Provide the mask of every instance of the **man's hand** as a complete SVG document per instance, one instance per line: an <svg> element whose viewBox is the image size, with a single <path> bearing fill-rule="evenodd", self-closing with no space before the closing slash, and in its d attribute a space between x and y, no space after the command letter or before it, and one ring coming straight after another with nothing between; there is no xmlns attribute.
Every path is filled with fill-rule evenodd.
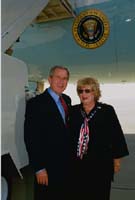
<svg viewBox="0 0 135 200"><path fill-rule="evenodd" d="M38 184L40 184L48 186L48 175L46 170L41 170L40 172L36 173L36 176Z"/></svg>

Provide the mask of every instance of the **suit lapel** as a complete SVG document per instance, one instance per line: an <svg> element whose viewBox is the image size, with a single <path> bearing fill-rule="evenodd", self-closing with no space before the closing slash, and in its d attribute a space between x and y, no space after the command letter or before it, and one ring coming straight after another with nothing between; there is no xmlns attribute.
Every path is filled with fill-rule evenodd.
<svg viewBox="0 0 135 200"><path fill-rule="evenodd" d="M46 89L44 93L43 92L45 99L45 103L47 100L47 106L49 110L47 110L55 113L55 115L57 115L58 122L59 120L61 124L62 123L63 123L65 127L65 124L60 112L54 100L48 92ZM44 100L43 101L44 103Z"/></svg>

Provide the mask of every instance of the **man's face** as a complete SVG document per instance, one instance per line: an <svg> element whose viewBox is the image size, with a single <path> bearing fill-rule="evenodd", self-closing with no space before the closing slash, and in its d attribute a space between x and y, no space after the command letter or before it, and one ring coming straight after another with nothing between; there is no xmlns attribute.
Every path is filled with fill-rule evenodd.
<svg viewBox="0 0 135 200"><path fill-rule="evenodd" d="M51 89L56 93L59 95L65 90L68 82L68 75L66 70L64 69L56 69L54 72L53 76L49 77L48 80L50 84Z"/></svg>

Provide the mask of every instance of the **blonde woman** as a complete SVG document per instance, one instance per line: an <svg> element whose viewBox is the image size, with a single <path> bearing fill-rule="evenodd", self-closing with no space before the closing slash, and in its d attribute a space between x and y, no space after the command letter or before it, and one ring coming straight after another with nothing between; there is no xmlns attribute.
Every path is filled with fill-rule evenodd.
<svg viewBox="0 0 135 200"><path fill-rule="evenodd" d="M80 99L80 104L73 106L71 110L70 117L71 140L72 142L72 171L73 169L72 178L73 188L75 199L107 200L111 199L110 198L111 181L113 180L113 175L119 171L121 163L120 164L121 158L129 154L127 146L122 129L114 109L111 105L99 102L101 95L100 87L98 82L95 78L88 77L78 80L77 85L77 93Z"/></svg>

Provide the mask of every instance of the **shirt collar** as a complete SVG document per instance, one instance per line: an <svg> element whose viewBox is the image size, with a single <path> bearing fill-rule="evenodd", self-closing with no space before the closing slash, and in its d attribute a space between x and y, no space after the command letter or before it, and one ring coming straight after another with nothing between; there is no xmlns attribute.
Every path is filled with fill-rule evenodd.
<svg viewBox="0 0 135 200"><path fill-rule="evenodd" d="M60 101L59 100L59 95L58 95L49 87L47 90L48 92L55 101L56 102Z"/></svg>

